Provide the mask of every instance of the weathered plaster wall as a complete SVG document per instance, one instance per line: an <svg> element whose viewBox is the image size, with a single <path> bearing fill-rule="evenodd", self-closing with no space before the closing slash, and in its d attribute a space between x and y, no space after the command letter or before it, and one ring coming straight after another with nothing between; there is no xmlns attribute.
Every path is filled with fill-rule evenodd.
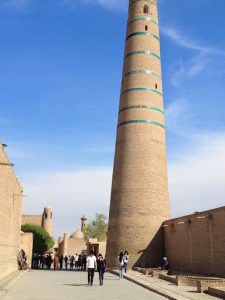
<svg viewBox="0 0 225 300"><path fill-rule="evenodd" d="M22 188L17 179L14 173L13 168L8 159L4 147L4 145L0 144L0 229L0 280L18 269L17 260L17 256L19 248L19 244L21 221L22 192Z"/></svg>

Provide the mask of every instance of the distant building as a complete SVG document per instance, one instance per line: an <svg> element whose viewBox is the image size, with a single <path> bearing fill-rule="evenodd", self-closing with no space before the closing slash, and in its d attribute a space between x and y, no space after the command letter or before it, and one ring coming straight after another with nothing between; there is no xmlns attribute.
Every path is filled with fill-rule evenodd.
<svg viewBox="0 0 225 300"><path fill-rule="evenodd" d="M102 255L105 255L106 246L106 242L98 242L97 239L92 239L86 240L85 237L84 231L87 225L87 219L84 215L81 219L81 228L72 233L68 239L67 233L64 233L64 234L63 238L59 237L58 242L58 251L59 255L63 255L64 256L74 254L82 254L80 253L87 254L93 250L96 254L97 255L101 252Z"/></svg>
<svg viewBox="0 0 225 300"><path fill-rule="evenodd" d="M52 235L52 207L49 205L47 205L44 209L43 214L41 215L22 215L22 225L27 224L37 225L40 226L48 232L51 237Z"/></svg>

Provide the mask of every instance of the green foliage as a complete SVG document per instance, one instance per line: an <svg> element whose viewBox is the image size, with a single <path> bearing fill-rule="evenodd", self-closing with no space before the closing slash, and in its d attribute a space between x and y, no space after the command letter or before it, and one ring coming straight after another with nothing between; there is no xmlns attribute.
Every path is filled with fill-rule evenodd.
<svg viewBox="0 0 225 300"><path fill-rule="evenodd" d="M106 235L108 227L107 218L108 217L103 214L96 214L95 219L91 221L91 223L87 225L87 226L84 233L85 235L86 240L88 240L90 238L97 238L98 241L101 242L106 240Z"/></svg>
<svg viewBox="0 0 225 300"><path fill-rule="evenodd" d="M52 238L48 233L48 232L44 230L41 226L29 224L26 224L21 226L21 230L24 232L34 233L33 234L33 251L34 253L38 253L40 254L45 252L52 248L54 244L54 240Z"/></svg>

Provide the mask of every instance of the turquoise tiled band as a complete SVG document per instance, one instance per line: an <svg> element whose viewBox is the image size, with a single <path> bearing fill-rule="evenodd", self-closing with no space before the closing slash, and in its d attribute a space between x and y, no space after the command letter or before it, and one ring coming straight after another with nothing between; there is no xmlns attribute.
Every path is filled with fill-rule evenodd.
<svg viewBox="0 0 225 300"><path fill-rule="evenodd" d="M152 71L148 70L132 70L130 71L124 74L126 75L123 76L128 76L134 74L146 74L150 75L160 78L162 77L158 74Z"/></svg>
<svg viewBox="0 0 225 300"><path fill-rule="evenodd" d="M163 94L157 90L150 88L140 87L136 87L134 88L130 88L126 90L125 90L120 94L123 95L129 92L136 91L146 91L155 93L161 96L163 96Z"/></svg>
<svg viewBox="0 0 225 300"><path fill-rule="evenodd" d="M121 109L120 108L119 114L124 111L131 109L148 109L157 111L163 114L164 114L163 110L159 108L151 106L143 105L131 105L133 106L128 106Z"/></svg>
<svg viewBox="0 0 225 300"><path fill-rule="evenodd" d="M127 53L125 57L126 58L133 55L142 55L140 54L149 55L155 57L160 60L160 56L153 52L146 50L138 50L140 51L135 51Z"/></svg>
<svg viewBox="0 0 225 300"><path fill-rule="evenodd" d="M165 126L160 123L154 121L148 120L129 120L127 121L122 122L116 127L118 128L124 125L131 124L139 123L143 123L147 124L154 125L158 126L164 129L165 129Z"/></svg>
<svg viewBox="0 0 225 300"><path fill-rule="evenodd" d="M158 23L154 20L150 18L144 17L139 17L137 18L129 19L127 23L128 23L128 25L134 22L139 21L146 21L152 23L156 25L158 25Z"/></svg>
<svg viewBox="0 0 225 300"><path fill-rule="evenodd" d="M126 40L127 40L134 36L151 36L157 40L158 41L159 41L159 37L156 35L152 34L148 32L135 32L127 36Z"/></svg>

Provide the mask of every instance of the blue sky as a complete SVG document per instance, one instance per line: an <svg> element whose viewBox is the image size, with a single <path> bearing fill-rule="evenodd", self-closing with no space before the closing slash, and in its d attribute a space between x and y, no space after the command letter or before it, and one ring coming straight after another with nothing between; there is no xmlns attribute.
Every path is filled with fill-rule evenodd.
<svg viewBox="0 0 225 300"><path fill-rule="evenodd" d="M16 164L15 171L25 188L24 212L40 213L45 204L49 203L54 207L55 223L55 235L68 231L70 233L79 226L79 218L84 212L91 219L97 211L108 213L119 96L125 38L127 1L119 0L47 0L43 1L27 0L0 0L0 139L7 144L10 160ZM172 217L224 205L225 201L225 186L224 182L225 166L225 42L224 34L225 22L224 12L225 6L224 0L158 0L160 21L164 95L166 112L168 163Z"/></svg>

